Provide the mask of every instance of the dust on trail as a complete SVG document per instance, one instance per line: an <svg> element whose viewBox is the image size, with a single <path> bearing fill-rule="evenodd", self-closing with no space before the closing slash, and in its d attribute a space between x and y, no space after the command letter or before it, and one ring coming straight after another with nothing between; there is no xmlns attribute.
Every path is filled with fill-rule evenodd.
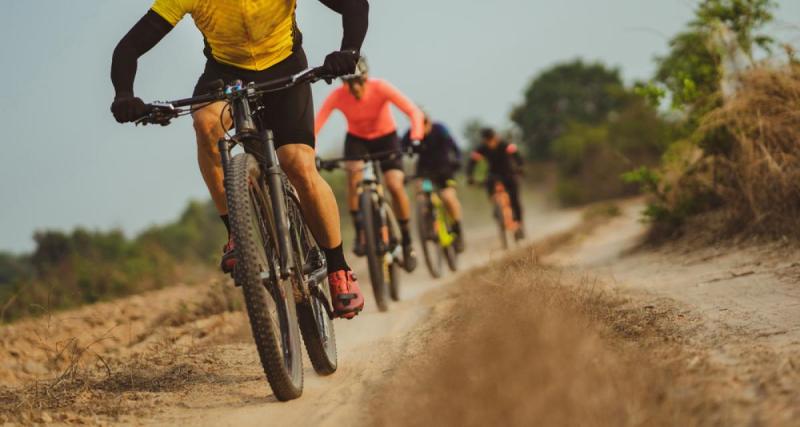
<svg viewBox="0 0 800 427"><path fill-rule="evenodd" d="M539 251L531 249L517 253L506 260L472 273L470 282L462 282L451 287L449 298L440 303L441 311L413 334L425 350L409 356L409 361L393 372L393 380L384 385L371 403L372 425L433 425L456 426L498 425L511 426L544 425L619 426L658 425L696 425L710 409L708 395L701 389L675 387L676 380L688 374L681 366L682 352L663 344L664 340L676 340L678 332L669 325L677 314L670 312L655 312L631 306L629 300L610 292L587 277L544 266L538 262ZM654 364L653 356L662 359Z"/></svg>
<svg viewBox="0 0 800 427"><path fill-rule="evenodd" d="M340 365L339 371L330 377L317 377L306 360L304 397L289 403L277 403L267 387L250 335L238 290L220 278L208 286L180 286L18 323L0 329L0 424L9 420L25 424L41 422L85 423L229 425L263 425L264 419L279 420L288 425L333 425L345 422L363 424L369 415L364 409L364 402L384 380L411 344L405 339L409 332L428 319L444 292L442 286L456 276L432 281L423 267L403 280L403 300L385 314L376 311L366 282L367 310L354 321L336 323ZM469 230L470 249L461 260L462 272L503 257L492 224ZM580 212L543 211L540 207L528 209L533 239L566 230L580 222ZM542 201L532 200L539 207Z"/></svg>
<svg viewBox="0 0 800 427"><path fill-rule="evenodd" d="M340 369L329 378L315 375L306 361L305 395L289 403L276 402L266 386L236 289L221 282L209 287L181 286L0 328L0 422L159 425L485 425L791 425L799 418L800 401L798 289L793 282L798 273L797 253L782 247L748 247L636 249L643 229L638 220L638 202L624 204L617 219L582 221L580 212L532 211L528 222L538 244L509 253L499 251L493 227L472 230L461 274L435 282L423 269L403 280L403 300L386 313L378 313L372 305L354 322L336 322Z"/></svg>
<svg viewBox="0 0 800 427"><path fill-rule="evenodd" d="M574 266L629 297L639 305L654 311L671 310L681 314L673 324L681 333L680 348L687 354L685 363L692 373L688 386L707 389L715 407L717 419L727 425L798 425L800 418L800 288L796 279L800 276L800 251L794 242L722 242L714 245L698 244L687 238L659 247L641 247L641 241L646 232L645 226L638 221L641 203L626 205L619 217L595 230L583 239L565 247L544 260L550 263Z"/></svg>

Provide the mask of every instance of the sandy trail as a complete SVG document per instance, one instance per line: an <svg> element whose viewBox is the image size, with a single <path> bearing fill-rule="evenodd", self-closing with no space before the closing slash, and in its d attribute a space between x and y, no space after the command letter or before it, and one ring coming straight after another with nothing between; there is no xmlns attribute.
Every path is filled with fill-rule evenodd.
<svg viewBox="0 0 800 427"><path fill-rule="evenodd" d="M795 425L800 419L800 287L796 284L800 273L800 250L789 244L743 244L725 243L714 246L696 246L689 242L680 242L660 248L639 248L647 227L638 220L642 205L638 202L630 202L623 207L621 216L594 230L591 234L545 258L546 262L567 266L576 266L634 299L639 304L655 311L678 310L683 321L675 323L685 338L684 349L692 355L688 364L697 371L695 381L715 393L722 409L720 419L728 423L755 425Z"/></svg>
<svg viewBox="0 0 800 427"><path fill-rule="evenodd" d="M388 313L379 313L375 308L366 274L361 274L367 299L366 310L354 321L336 321L339 370L329 378L316 375L305 357L305 386L302 398L285 404L276 401L267 386L250 334L245 313L234 309L240 302L239 292L223 279L216 279L211 286L179 286L19 323L0 329L0 378L10 389L0 391L0 405L23 413L22 423L47 421L163 425L263 425L266 420L277 420L286 425L315 425L366 424L369 418L364 408L376 386L388 380L401 360L425 349L423 344L409 336L447 302L446 285L467 278L450 274L438 280L431 279L423 263L414 274L402 277L402 302L392 304ZM526 217L531 241L565 231L581 222L581 212L547 210L542 199L530 197ZM487 264L503 256L493 224L468 229L468 249L460 259L460 271ZM43 397L36 384L47 384L59 375L72 381L63 381L68 398ZM76 360L81 369L95 372L92 382L70 373ZM365 270L362 259L354 267L361 271ZM472 212L475 219L489 212ZM27 391L21 398L20 385ZM0 412L0 425L5 421Z"/></svg>
<svg viewBox="0 0 800 427"><path fill-rule="evenodd" d="M469 229L469 249L461 259L461 273L432 281L423 265L414 275L403 275L401 302L392 304L388 313L377 313L366 283L368 309L354 321L336 321L340 370L330 377L318 377L305 361L305 391L300 399L282 404L273 398L261 371L238 291L223 279L206 286L179 286L0 328L0 426L5 421L145 425L382 425L387 423L405 425L484 425L502 418L509 425L527 425L531 417L551 425L795 425L800 414L800 291L795 283L800 271L800 254L794 247L782 244L697 247L685 242L658 248L639 247L645 228L639 221L640 201L623 202L617 218L586 219L581 211L544 210L541 199L530 199L527 221L532 240L542 243L510 253L501 251L491 223ZM463 292L478 283L478 292Z"/></svg>
<svg viewBox="0 0 800 427"><path fill-rule="evenodd" d="M321 377L314 374L307 359L305 365L305 388L302 398L286 403L278 403L271 395L261 375L256 355L250 343L222 346L217 349L226 365L233 367L250 380L233 384L220 390L204 388L181 396L179 405L167 408L152 419L135 421L163 425L182 424L217 426L229 425L234 426L263 425L265 421L277 420L286 425L360 425L367 422L369 415L365 406L376 386L390 379L399 359L424 349L408 337L409 333L427 320L446 294L443 284L465 278L449 275L437 280L431 278L423 264L417 271L402 278L402 302L392 304L388 312L380 314L374 306L371 294L367 296L366 310L354 321L340 321L336 323L337 344L339 352L339 369L333 376ZM461 271L488 263L504 255L492 226L469 230L469 248L459 260ZM530 208L526 219L533 239L537 239L567 230L581 221L580 212L545 212ZM361 288L370 288L366 283Z"/></svg>

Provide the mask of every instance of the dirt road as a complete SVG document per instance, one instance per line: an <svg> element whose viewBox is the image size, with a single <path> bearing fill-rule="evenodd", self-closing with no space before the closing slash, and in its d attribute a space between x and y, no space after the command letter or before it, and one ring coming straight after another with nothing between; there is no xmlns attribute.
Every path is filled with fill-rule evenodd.
<svg viewBox="0 0 800 427"><path fill-rule="evenodd" d="M753 425L800 425L800 285L800 252L795 244L786 242L758 243L721 243L717 245L696 245L689 239L657 248L639 248L646 229L638 220L641 203L628 203L618 218L596 229L589 235L545 258L545 262L567 266L576 266L655 312L678 310L682 316L673 324L683 335L682 348L692 354L686 361L693 369L693 381L707 388L720 408L718 419L728 424Z"/></svg>
<svg viewBox="0 0 800 427"><path fill-rule="evenodd" d="M462 274L431 281L424 268L403 280L403 300L381 314L371 304L357 320L336 322L340 368L332 377L318 377L306 362L305 392L300 400L280 404L271 395L263 377L237 290L224 281L207 286L181 286L0 328L0 420L23 423L71 423L149 425L454 425L560 425L795 425L800 416L800 292L796 286L800 257L794 247L783 244L702 246L684 242L657 248L639 247L644 229L639 220L640 201L622 203L619 217L586 218L582 212L529 209L528 223L535 245L507 253L501 252L492 226L470 229L470 249L462 259Z"/></svg>
<svg viewBox="0 0 800 427"><path fill-rule="evenodd" d="M44 420L166 425L264 425L265 420L280 420L283 425L318 425L363 424L368 419L364 407L376 385L386 381L402 355L413 354L408 334L430 318L444 294L443 285L469 277L452 275L433 281L422 264L415 274L403 276L402 302L393 304L388 313L378 313L369 294L365 311L354 321L336 321L340 369L330 377L316 376L306 359L304 396L290 403L277 403L267 386L251 340L245 314L234 309L240 304L238 294L224 281L214 284L210 291L197 287L181 286L20 323L1 329L0 377L13 387L0 392L0 403L10 412L18 411L22 416L7 419L33 423ZM460 259L461 272L490 263L503 255L493 225L469 229L469 249ZM543 211L539 200L531 200L527 215L532 240L570 229L581 221L581 212ZM49 389L53 377L60 377L54 390ZM362 287L369 293L367 280Z"/></svg>

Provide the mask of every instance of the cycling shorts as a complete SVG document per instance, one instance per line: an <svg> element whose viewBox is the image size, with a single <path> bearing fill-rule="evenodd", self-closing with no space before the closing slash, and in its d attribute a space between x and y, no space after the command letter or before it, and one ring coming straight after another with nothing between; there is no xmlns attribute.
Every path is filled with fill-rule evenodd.
<svg viewBox="0 0 800 427"><path fill-rule="evenodd" d="M344 153L345 158L359 158L368 155L381 154L395 151L398 155L383 159L380 163L384 172L392 170L398 170L403 171L402 152L399 139L397 133L394 131L391 133L375 139L364 139L348 133L345 140Z"/></svg>
<svg viewBox="0 0 800 427"><path fill-rule="evenodd" d="M303 144L315 148L313 100L310 83L293 86L285 90L265 94L260 98L264 108L257 113L257 117L262 130L271 129L274 135L276 148L289 144ZM209 59L194 89L194 96L205 94L209 91L209 87L214 82L221 79L226 85L240 79L245 84L251 82L259 83L285 77L304 70L309 66L303 49L298 47L295 52L281 62L263 71L255 71L238 68Z"/></svg>

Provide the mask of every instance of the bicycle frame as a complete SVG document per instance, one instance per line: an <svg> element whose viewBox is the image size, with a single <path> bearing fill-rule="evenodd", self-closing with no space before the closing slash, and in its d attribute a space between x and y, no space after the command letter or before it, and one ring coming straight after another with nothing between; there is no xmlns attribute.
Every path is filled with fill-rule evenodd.
<svg viewBox="0 0 800 427"><path fill-rule="evenodd" d="M385 252L391 246L389 229L387 228L391 226L386 209L389 204L385 197L383 181L383 171L379 160L373 159L367 159L362 170L362 178L357 187L357 193L361 195L366 187L370 187L375 205L379 207L378 213L382 225L381 230L381 242L384 246L381 248L381 252Z"/></svg>
<svg viewBox="0 0 800 427"><path fill-rule="evenodd" d="M502 182L496 181L492 198L494 202L500 209L504 226L508 230L514 232L519 228L519 224L513 219L513 213L511 206L510 197L506 191L505 187Z"/></svg>
<svg viewBox="0 0 800 427"><path fill-rule="evenodd" d="M437 236L442 247L446 248L452 245L456 238L448 230L447 225L452 222L445 206L434 186L432 181L427 178L423 178L421 186L421 193L430 198L433 209L434 219Z"/></svg>

